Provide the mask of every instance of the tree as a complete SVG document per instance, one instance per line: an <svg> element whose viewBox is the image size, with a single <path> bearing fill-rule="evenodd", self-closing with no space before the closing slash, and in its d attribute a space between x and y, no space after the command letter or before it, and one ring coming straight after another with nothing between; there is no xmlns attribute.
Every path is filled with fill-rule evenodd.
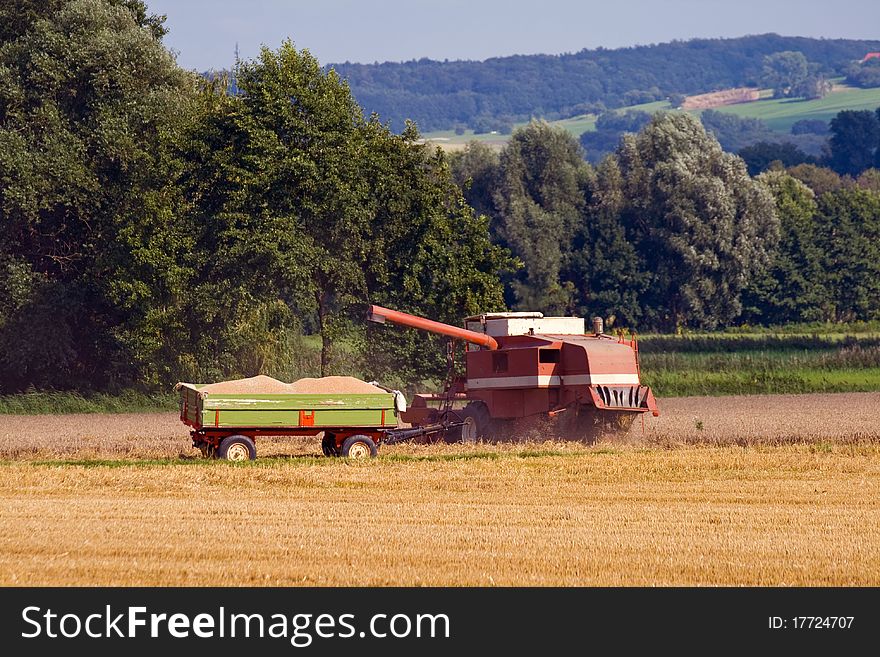
<svg viewBox="0 0 880 657"><path fill-rule="evenodd" d="M463 317L479 313L504 310L503 289L500 278L516 265L507 251L491 243L489 236L489 217L477 215L464 199L442 150L417 143L419 136L412 125L400 136L394 135L374 118L369 123L372 163L365 169L369 188L374 190L375 213L371 223L370 246L364 266L368 299L372 302L459 326ZM369 376L402 385L443 375L446 367L444 338L419 331L375 331L372 326L363 327L364 307L355 307L354 320L359 329L366 370Z"/></svg>
<svg viewBox="0 0 880 657"><path fill-rule="evenodd" d="M813 74L806 77L792 87L790 95L803 98L808 100L812 100L824 98L832 90L832 83L823 76L817 74Z"/></svg>
<svg viewBox="0 0 880 657"><path fill-rule="evenodd" d="M568 264L572 244L586 201L585 195L592 175L576 140L564 130L552 128L545 122L534 122L516 131L500 157L500 172L494 202L497 212L497 236L525 266L510 282L513 303L519 309L558 313L570 312L577 297L572 282L562 276Z"/></svg>
<svg viewBox="0 0 880 657"><path fill-rule="evenodd" d="M831 318L835 321L873 320L880 318L880 196L866 190L854 188L841 190L823 195L819 200L819 246L822 252L828 292L832 305Z"/></svg>
<svg viewBox="0 0 880 657"><path fill-rule="evenodd" d="M758 142L758 143L741 149L738 154L745 162L750 175L755 176L768 169L773 162L779 162L781 166L787 167L805 163L815 163L815 159L805 153L789 142L778 143Z"/></svg>
<svg viewBox="0 0 880 657"><path fill-rule="evenodd" d="M0 303L0 390L11 391L31 386L105 388L157 380L152 357L165 336L157 326L179 293L183 276L176 257L187 245L173 219L180 199L171 181L178 165L168 151L171 138L188 118L195 84L158 40L164 32L161 19L147 14L145 3L133 0L52 0L48 3L23 0L0 7L0 225L0 254L3 260L0 286L13 292Z"/></svg>
<svg viewBox="0 0 880 657"><path fill-rule="evenodd" d="M760 142L774 142L778 139L779 135L770 130L764 122L759 119L749 118L742 118L730 113L713 110L706 110L700 115L700 120L705 129L717 139L723 149L729 152L736 152Z"/></svg>
<svg viewBox="0 0 880 657"><path fill-rule="evenodd" d="M877 147L875 153L875 167L880 169L880 136L878 136L878 140ZM879 126L880 124L880 107L878 107L876 111L876 118Z"/></svg>
<svg viewBox="0 0 880 657"><path fill-rule="evenodd" d="M594 131L583 132L579 141L586 152L587 159L593 163L597 163L617 147L623 134L628 132L635 133L642 129L651 120L651 114L641 111L632 110L625 112L619 112L611 111L602 113L597 119Z"/></svg>
<svg viewBox="0 0 880 657"><path fill-rule="evenodd" d="M193 202L188 226L197 235L195 260L202 263L193 295L201 301L193 310L201 316L191 323L208 332L225 370L248 374L278 371L290 362L289 339L301 326L314 329L322 338L320 374L355 367L388 372L393 361L399 373L436 373L436 360L403 348L380 367L381 341L366 342L364 312L370 299L443 319L502 306L499 274L508 264L503 252L489 243L486 221L474 216L455 185L442 154L416 142L419 136L413 124L396 136L375 117L366 121L346 86L332 70L325 72L314 57L287 41L276 52L264 48L258 60L243 64L237 77L242 96L208 92L204 117L195 125L187 147L186 192ZM343 340L351 347L345 354L335 349Z"/></svg>
<svg viewBox="0 0 880 657"><path fill-rule="evenodd" d="M804 184L783 171L770 171L760 175L756 180L768 189L774 197L780 224L780 240L777 248L773 250L770 266L750 284L744 293L745 316L751 322L767 325L799 322L820 321L826 318L829 303L815 217L817 210L814 193Z"/></svg>
<svg viewBox="0 0 880 657"><path fill-rule="evenodd" d="M809 66L806 58L801 51L782 51L764 57L763 62L762 84L773 89L774 97L778 98L796 96L799 88L806 83L809 73Z"/></svg>
<svg viewBox="0 0 880 657"><path fill-rule="evenodd" d="M591 193L589 206L575 240L571 268L574 284L580 292L578 315L603 315L609 327L619 324L632 327L637 326L643 317L641 300L649 282L649 274L640 269L639 257L632 242L628 239L621 217L627 201L625 196L624 183L617 161L610 156L601 162L596 172L596 181Z"/></svg>
<svg viewBox="0 0 880 657"><path fill-rule="evenodd" d="M481 141L472 140L463 150L451 152L448 157L454 181L462 188L466 200L477 213L492 216L496 214L493 196L496 187L500 164L499 152Z"/></svg>
<svg viewBox="0 0 880 657"><path fill-rule="evenodd" d="M640 257L640 270L648 273L649 281L641 302L649 325L671 330L685 325L711 329L730 321L741 312L740 295L745 286L767 265L770 251L778 238L778 223L772 197L766 189L749 178L744 164L738 157L724 153L716 140L709 136L697 120L685 114L659 114L639 135L626 135L616 155L623 179L625 204L621 213L621 220Z"/></svg>
<svg viewBox="0 0 880 657"><path fill-rule="evenodd" d="M838 113L830 122L831 137L829 141L830 147L829 163L832 169L842 175L846 174L856 176L874 164L878 145L880 141L880 119L875 113L865 110L845 110Z"/></svg>
<svg viewBox="0 0 880 657"><path fill-rule="evenodd" d="M851 180L848 176L843 178L829 168L806 163L789 167L787 171L790 175L802 182L813 191L817 198L828 192L836 191L851 185Z"/></svg>
<svg viewBox="0 0 880 657"><path fill-rule="evenodd" d="M870 190L880 195L880 169L873 168L865 171L860 175L856 182L856 183L860 188Z"/></svg>
<svg viewBox="0 0 880 657"><path fill-rule="evenodd" d="M823 136L827 135L829 131L829 127L828 122L820 119L804 119L795 121L790 130L791 135L813 134Z"/></svg>
<svg viewBox="0 0 880 657"><path fill-rule="evenodd" d="M846 71L846 83L850 85L865 88L869 88L880 87L880 59L874 58L862 63L854 63L849 66Z"/></svg>
<svg viewBox="0 0 880 657"><path fill-rule="evenodd" d="M32 31L39 20L43 20L54 15L70 4L70 0L16 0L0 7L0 42L12 41L19 37ZM148 9L143 0L103 0L103 4L110 7L126 9L132 16L136 24L140 27L148 29L155 41L160 41L167 33L167 29L164 25L165 16L148 14Z"/></svg>
<svg viewBox="0 0 880 657"><path fill-rule="evenodd" d="M670 106L674 109L680 109L686 100L686 96L680 93L674 93L669 95L668 99Z"/></svg>

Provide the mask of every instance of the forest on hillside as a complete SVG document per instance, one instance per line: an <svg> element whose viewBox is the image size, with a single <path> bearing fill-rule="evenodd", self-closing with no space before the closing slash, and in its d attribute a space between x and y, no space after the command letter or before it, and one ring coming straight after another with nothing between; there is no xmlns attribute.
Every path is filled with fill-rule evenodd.
<svg viewBox="0 0 880 657"><path fill-rule="evenodd" d="M727 39L701 39L615 49L600 48L559 55L523 55L493 58L482 61L438 61L426 59L368 64L336 63L331 66L348 83L353 94L368 115L375 112L399 131L407 119L414 121L422 131L445 130L460 126L478 129L537 118L552 120L666 99L675 95L686 95L755 84L762 78L765 57L784 52L801 52L815 74L827 77L850 75L853 80L872 80L873 67L862 72L853 69L853 63L863 58L867 52L880 50L880 40L817 39L766 34Z"/></svg>

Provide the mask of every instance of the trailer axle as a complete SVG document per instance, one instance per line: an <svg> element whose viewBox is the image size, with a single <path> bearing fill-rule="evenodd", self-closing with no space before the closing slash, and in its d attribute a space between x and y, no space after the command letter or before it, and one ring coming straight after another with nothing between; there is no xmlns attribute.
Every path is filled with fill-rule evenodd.
<svg viewBox="0 0 880 657"><path fill-rule="evenodd" d="M464 422L443 422L407 429L393 429L386 432L385 437L382 442L390 445L420 437L448 432L450 429L463 426Z"/></svg>

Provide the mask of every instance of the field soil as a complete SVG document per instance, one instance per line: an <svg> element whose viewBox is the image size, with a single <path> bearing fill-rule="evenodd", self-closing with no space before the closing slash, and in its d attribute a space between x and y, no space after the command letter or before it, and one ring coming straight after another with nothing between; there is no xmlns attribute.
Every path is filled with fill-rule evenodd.
<svg viewBox="0 0 880 657"><path fill-rule="evenodd" d="M685 99L681 107L686 110L707 109L735 104L755 101L760 98L760 90L756 88L747 88L735 88L714 92L690 96Z"/></svg>
<svg viewBox="0 0 880 657"><path fill-rule="evenodd" d="M243 464L201 460L189 446L186 431L174 415L1 416L0 425L0 585L880 585L880 432L875 425L880 394L862 394L660 399L662 417L647 419L644 435L593 445L555 442L460 445L403 445L382 448L379 459L352 462L320 457L317 440L260 441L261 460Z"/></svg>

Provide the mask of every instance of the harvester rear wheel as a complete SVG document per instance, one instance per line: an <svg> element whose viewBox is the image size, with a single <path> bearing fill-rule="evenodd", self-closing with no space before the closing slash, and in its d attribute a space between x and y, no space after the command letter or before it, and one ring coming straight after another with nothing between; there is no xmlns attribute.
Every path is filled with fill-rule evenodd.
<svg viewBox="0 0 880 657"><path fill-rule="evenodd" d="M369 436L361 435L353 435L345 439L342 445L342 456L353 459L368 458L377 456L377 447L375 442Z"/></svg>
<svg viewBox="0 0 880 657"><path fill-rule="evenodd" d="M247 436L241 435L235 435L224 438L221 442L218 451L218 457L232 461L238 461L255 460L256 456L256 448L252 439Z"/></svg>
<svg viewBox="0 0 880 657"><path fill-rule="evenodd" d="M451 442L473 443L481 439L486 439L490 438L490 434L493 423L491 416L485 403L478 401L476 402L470 402L459 414L464 425L459 428L459 431L453 434L454 440Z"/></svg>

